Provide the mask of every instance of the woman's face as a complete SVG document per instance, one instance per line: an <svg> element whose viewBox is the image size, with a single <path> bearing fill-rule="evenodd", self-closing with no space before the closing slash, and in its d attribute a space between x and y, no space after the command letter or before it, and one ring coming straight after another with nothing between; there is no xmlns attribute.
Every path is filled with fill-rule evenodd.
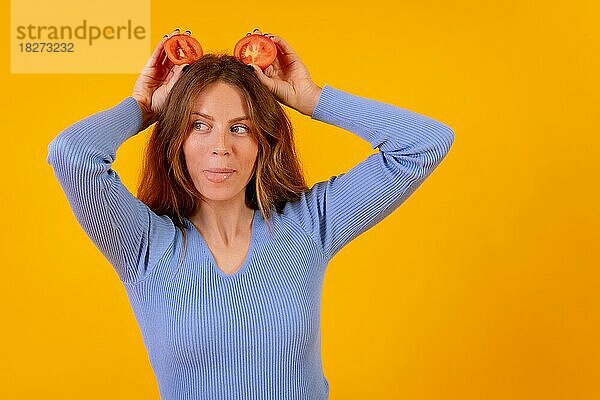
<svg viewBox="0 0 600 400"><path fill-rule="evenodd" d="M253 169L258 153L258 146L251 133L254 126L249 118L248 107L241 93L234 86L221 82L215 82L206 87L198 97L191 110L189 134L183 144L183 149L187 167L196 188L204 197L208 201L245 202L245 188L253 173ZM234 169L232 173L212 173L206 170L222 168Z"/></svg>

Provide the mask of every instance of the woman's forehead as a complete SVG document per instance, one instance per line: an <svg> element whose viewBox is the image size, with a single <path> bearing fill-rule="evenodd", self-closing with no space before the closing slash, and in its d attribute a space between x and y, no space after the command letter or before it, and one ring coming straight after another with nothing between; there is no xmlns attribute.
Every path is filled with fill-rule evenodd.
<svg viewBox="0 0 600 400"><path fill-rule="evenodd" d="M246 99L238 89L226 84L217 85L213 84L201 91L192 102L191 113L197 112L210 115L217 114L227 116L230 114L239 114L232 117L237 117L242 115L241 113L249 113L249 108Z"/></svg>
<svg viewBox="0 0 600 400"><path fill-rule="evenodd" d="M243 100L244 96L242 90L236 86L229 83L220 81L217 81L209 84L200 91L196 97L196 101L200 101L207 98L234 98Z"/></svg>

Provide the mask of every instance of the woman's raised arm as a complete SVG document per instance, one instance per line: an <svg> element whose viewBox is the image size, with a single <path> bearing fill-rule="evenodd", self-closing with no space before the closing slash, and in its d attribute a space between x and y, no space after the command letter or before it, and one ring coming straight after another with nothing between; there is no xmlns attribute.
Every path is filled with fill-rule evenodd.
<svg viewBox="0 0 600 400"><path fill-rule="evenodd" d="M429 117L385 103L353 95L327 85L322 88L313 82L307 69L290 45L279 36L267 34L278 46L278 57L264 72L254 65L254 69L262 83L267 86L280 102L312 118L344 129L356 134L370 143L373 149L378 148L380 152L371 155L348 171L316 184L302 195L298 201L285 204L284 214L296 221L313 240L327 260L331 259L342 247L389 215L405 201L431 173L446 155L454 141L454 133L451 128Z"/></svg>
<svg viewBox="0 0 600 400"><path fill-rule="evenodd" d="M48 146L47 162L51 165L77 220L85 232L114 268L123 283L130 284L143 280L162 257L168 255L175 239L175 226L167 215L157 215L131 193L123 184L119 176L112 168L116 155L116 151L124 141L144 129L151 123L183 67L161 62L165 54L162 49L165 37L158 44L135 84L133 94L111 108L98 112L79 121L62 131Z"/></svg>
<svg viewBox="0 0 600 400"><path fill-rule="evenodd" d="M373 149L378 148L379 152L371 155L348 171L316 184L309 190L303 193L300 200L286 205L284 213L297 221L313 240L328 260L352 240L388 216L412 194L440 163L448 152L454 140L454 133L451 128L433 119L396 106L358 96L325 85L311 118L345 129L368 141Z"/></svg>

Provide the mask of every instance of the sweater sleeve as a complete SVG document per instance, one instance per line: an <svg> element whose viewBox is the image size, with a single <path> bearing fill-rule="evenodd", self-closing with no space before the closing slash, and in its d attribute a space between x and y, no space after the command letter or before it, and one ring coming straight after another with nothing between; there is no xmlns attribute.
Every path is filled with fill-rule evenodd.
<svg viewBox="0 0 600 400"><path fill-rule="evenodd" d="M170 217L156 214L146 205L131 194L121 181L118 174L111 168L116 156L116 150L125 140L139 132L142 121L142 113L136 100L132 97L127 97L115 106L96 113L73 124L60 133L48 146L47 162L51 165L77 220L84 231L113 267L123 283L133 283L143 279L172 245L175 237L175 227Z"/></svg>
<svg viewBox="0 0 600 400"><path fill-rule="evenodd" d="M288 203L284 208L284 213L297 221L318 246L328 260L355 238L381 221L401 205L431 173L447 154L454 140L454 133L451 128L433 119L396 106L350 94L325 84L311 118L345 129L368 141L373 149L378 148L378 152L370 155L348 171L331 177L327 180L314 184L312 188L304 192L298 201Z"/></svg>

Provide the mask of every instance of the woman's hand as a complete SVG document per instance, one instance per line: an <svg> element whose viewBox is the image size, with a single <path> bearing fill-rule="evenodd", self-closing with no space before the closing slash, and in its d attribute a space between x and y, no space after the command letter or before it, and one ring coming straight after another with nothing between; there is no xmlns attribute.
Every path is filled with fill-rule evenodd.
<svg viewBox="0 0 600 400"><path fill-rule="evenodd" d="M257 65L253 65L255 72L263 84L265 84L280 102L306 115L311 116L319 98L322 88L317 85L313 82L307 69L293 49L280 37L266 33L265 35L273 40L277 46L278 53L276 58L270 66L266 68L264 72ZM253 33L261 34L259 29L254 29Z"/></svg>
<svg viewBox="0 0 600 400"><path fill-rule="evenodd" d="M163 45L168 38L179 33L179 29L175 29L170 35L166 35L157 45L144 68L142 70L134 86L132 96L138 103L142 111L142 125L141 130L145 129L153 123L161 110L171 89L179 77L182 69L185 65L176 65L167 57ZM184 34L192 34L189 30Z"/></svg>

